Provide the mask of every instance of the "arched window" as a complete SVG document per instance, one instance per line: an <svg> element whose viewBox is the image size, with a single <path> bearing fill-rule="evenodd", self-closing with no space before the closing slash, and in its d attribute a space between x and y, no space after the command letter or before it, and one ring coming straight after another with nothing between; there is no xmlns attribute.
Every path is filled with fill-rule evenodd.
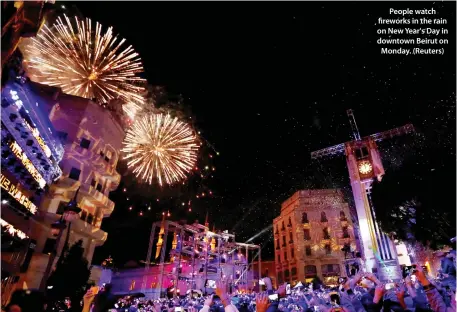
<svg viewBox="0 0 457 312"><path fill-rule="evenodd" d="M330 239L330 237L329 228L327 227L323 229L323 238L326 239Z"/></svg>
<svg viewBox="0 0 457 312"><path fill-rule="evenodd" d="M297 274L297 269L294 267L292 267L291 271L291 275L294 276L298 275Z"/></svg>
<svg viewBox="0 0 457 312"><path fill-rule="evenodd" d="M310 247L309 245L305 247L306 256L311 256L312 251L311 250L311 245Z"/></svg>
<svg viewBox="0 0 457 312"><path fill-rule="evenodd" d="M305 229L303 230L304 236L304 240L310 240L311 238L310 234L310 230L309 229Z"/></svg>
<svg viewBox="0 0 457 312"><path fill-rule="evenodd" d="M343 221L347 221L347 219L343 210L341 210L340 213L340 220Z"/></svg>
<svg viewBox="0 0 457 312"><path fill-rule="evenodd" d="M302 223L309 223L307 214L308 213L304 212L302 214Z"/></svg>
<svg viewBox="0 0 457 312"><path fill-rule="evenodd" d="M313 277L317 276L317 270L316 266L312 265L306 265L305 268L305 276L309 278L309 277Z"/></svg>
<svg viewBox="0 0 457 312"><path fill-rule="evenodd" d="M289 221L287 227L292 227L291 219L289 216Z"/></svg>
<svg viewBox="0 0 457 312"><path fill-rule="evenodd" d="M284 221L282 221L282 226L281 230L284 231L285 230Z"/></svg>
<svg viewBox="0 0 457 312"><path fill-rule="evenodd" d="M350 238L350 236L349 231L347 226L346 226L342 228L343 234L343 238Z"/></svg>
<svg viewBox="0 0 457 312"><path fill-rule="evenodd" d="M277 273L278 279L278 281L281 285L283 282L283 275L281 271Z"/></svg>
<svg viewBox="0 0 457 312"><path fill-rule="evenodd" d="M321 212L321 222L328 222L326 215L326 213L325 212Z"/></svg>

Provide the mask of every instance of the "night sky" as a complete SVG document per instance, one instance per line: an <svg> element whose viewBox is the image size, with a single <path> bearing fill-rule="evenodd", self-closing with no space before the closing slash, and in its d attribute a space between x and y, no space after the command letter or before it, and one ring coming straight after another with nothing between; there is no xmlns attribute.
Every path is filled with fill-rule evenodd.
<svg viewBox="0 0 457 312"><path fill-rule="evenodd" d="M144 62L145 76L150 84L164 86L170 94L181 94L184 100L183 108L191 114L193 124L212 147L205 144L200 165L215 166L215 172L196 182L192 177L189 186L169 189L136 185L130 174L123 172L123 181L117 191L110 195L117 205L111 217L104 220L103 228L110 233L106 244L97 251L93 262L97 263L111 254L119 266L131 259L145 259L151 223L169 208L173 219L201 220L202 224L208 211L211 228L235 230L238 241L244 241L271 224L273 218L279 215L280 204L297 190L309 187L349 187L344 158L311 162L309 152L350 140L350 130L345 110L352 107L362 136L411 123L431 141L439 131L442 146L455 154L455 2L406 2L343 2L339 3L271 2L212 2L91 2L74 3L83 15L110 26L133 46ZM393 5L397 8L435 8L441 17L448 18L450 42L443 56L380 56L380 47L376 45L376 24L378 17L388 17L388 10ZM266 246L261 258L272 257L271 230L253 241ZM196 193L203 191L214 195L196 199ZM192 213L188 211L188 202L191 198Z"/></svg>

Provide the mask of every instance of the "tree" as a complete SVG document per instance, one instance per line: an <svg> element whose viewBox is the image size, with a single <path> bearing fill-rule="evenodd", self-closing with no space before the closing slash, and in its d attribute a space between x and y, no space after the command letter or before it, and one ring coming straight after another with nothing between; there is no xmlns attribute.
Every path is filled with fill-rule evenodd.
<svg viewBox="0 0 457 312"><path fill-rule="evenodd" d="M53 302L63 300L67 297L71 298L72 308L76 311L80 310L79 304L84 294L85 287L88 282L90 274L90 269L88 266L88 261L83 257L84 249L82 246L82 239L73 244L70 248L63 256L64 257L63 261L59 262L55 270L51 275L47 283L48 289L48 297Z"/></svg>

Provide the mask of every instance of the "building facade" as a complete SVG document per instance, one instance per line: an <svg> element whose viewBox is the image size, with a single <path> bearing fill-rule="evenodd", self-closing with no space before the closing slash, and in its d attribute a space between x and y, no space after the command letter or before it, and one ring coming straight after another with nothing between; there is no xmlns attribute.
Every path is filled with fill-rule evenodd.
<svg viewBox="0 0 457 312"><path fill-rule="evenodd" d="M60 164L62 171L62 176L50 186L48 191L44 196L39 209L43 224L35 229L39 234L35 253L32 259L30 267L23 278L29 288L37 288L45 274L51 252L56 251L59 256L64 246L64 240L58 241L51 231L51 224L57 221L62 215L68 202L74 197L78 189L77 204L82 210L78 219L71 221L71 226L64 230L64 238L70 232L68 241L70 246L78 240L83 240L84 255L90 264L92 259L95 248L102 245L106 240L108 234L101 229L102 220L111 214L115 205L108 197L109 193L118 187L120 180L120 175L116 170L119 154L124 136L124 132L118 116L107 108L86 99L61 93L59 88L47 87L38 89L42 96L48 99L47 113L57 133L64 145L65 154Z"/></svg>
<svg viewBox="0 0 457 312"><path fill-rule="evenodd" d="M327 189L325 190L302 190L297 192L282 204L280 216L273 220L275 255L277 279L278 283L287 282L293 285L299 282L308 282L317 277L327 284L336 284L338 276L347 276L347 263L357 262L355 258L357 251L356 241L354 235L353 226L348 205L345 201L342 192L337 189Z"/></svg>
<svg viewBox="0 0 457 312"><path fill-rule="evenodd" d="M2 88L1 113L1 173L0 178L2 206L1 213L2 239L2 303L7 301L19 278L28 268L40 234L33 230L39 226L39 207L42 201L44 193L48 191L50 185L60 177L62 173L59 164L63 157L64 149L51 122L44 111L47 101L35 93L30 82L20 76L12 75L12 79L7 80Z"/></svg>

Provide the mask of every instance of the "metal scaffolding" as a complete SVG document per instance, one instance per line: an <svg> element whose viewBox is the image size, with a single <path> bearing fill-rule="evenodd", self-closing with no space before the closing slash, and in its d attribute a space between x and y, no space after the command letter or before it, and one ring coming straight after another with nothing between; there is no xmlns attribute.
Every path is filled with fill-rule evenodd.
<svg viewBox="0 0 457 312"><path fill-rule="evenodd" d="M183 278L192 284L191 289L197 289L196 280L201 278L205 284L208 279L217 280L224 278L231 281L233 287L241 286L251 290L259 282L252 271L254 259L259 261L258 274L261 278L261 246L235 242L235 235L224 231L210 231L208 226L197 223L191 224L178 223L164 219L153 223L152 225L142 285L142 293L149 293L147 285L148 276L151 276L151 268L154 245L156 250L155 259L161 259L154 265L158 266L158 288L162 297L163 282L164 276L168 276L175 284L173 296L177 296L178 281ZM180 266L184 260L192 266L191 273L183 273ZM173 269L170 273L164 269L168 265L172 265ZM171 248L166 244L171 237L173 237ZM206 292L206 284L202 292Z"/></svg>

